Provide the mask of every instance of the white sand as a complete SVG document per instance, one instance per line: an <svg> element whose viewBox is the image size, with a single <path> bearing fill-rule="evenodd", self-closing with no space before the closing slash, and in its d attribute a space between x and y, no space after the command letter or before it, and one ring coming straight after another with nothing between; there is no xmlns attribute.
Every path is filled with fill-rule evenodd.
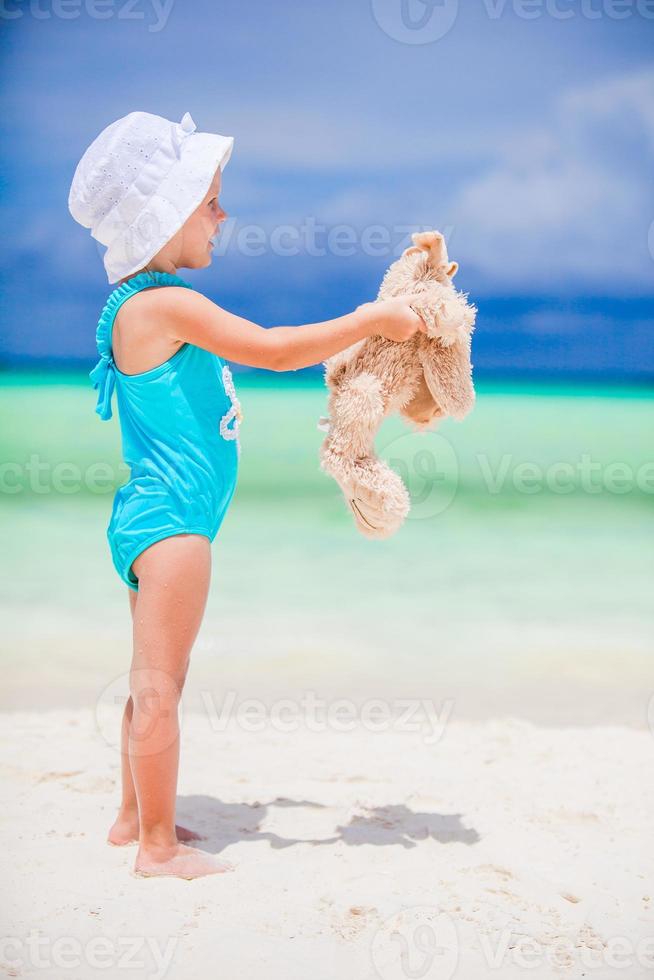
<svg viewBox="0 0 654 980"><path fill-rule="evenodd" d="M622 728L548 729L510 720L484 724L448 723L440 739L430 742L417 731L309 731L302 723L286 734L269 726L255 733L233 723L220 732L209 715L184 713L178 820L208 834L202 846L238 865L233 873L192 881L133 878L134 847L112 849L103 842L118 799L119 759L111 733L119 708L100 711L67 710L2 714L4 934L14 939L1 950L5 976L46 978L135 977L320 980L532 978L577 977L644 979L654 973L654 740L648 731Z"/></svg>

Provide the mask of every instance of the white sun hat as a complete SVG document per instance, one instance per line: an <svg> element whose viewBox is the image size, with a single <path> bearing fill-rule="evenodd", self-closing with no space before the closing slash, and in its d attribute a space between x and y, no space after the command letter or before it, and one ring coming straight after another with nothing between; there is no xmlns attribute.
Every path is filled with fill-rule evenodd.
<svg viewBox="0 0 654 980"><path fill-rule="evenodd" d="M71 185L68 202L70 212L76 221L90 230L93 237L107 248L103 259L109 282L114 283L143 268L174 235L202 201L218 168L224 169L232 153L234 138L215 134L196 132L196 126L188 111L178 124L148 112L132 112L106 127L88 147L78 164Z"/></svg>

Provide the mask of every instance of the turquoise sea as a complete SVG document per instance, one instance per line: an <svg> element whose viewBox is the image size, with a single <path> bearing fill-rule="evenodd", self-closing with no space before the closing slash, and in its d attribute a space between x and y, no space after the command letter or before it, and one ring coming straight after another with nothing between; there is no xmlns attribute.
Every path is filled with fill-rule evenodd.
<svg viewBox="0 0 654 980"><path fill-rule="evenodd" d="M378 451L409 481L413 513L395 538L373 543L357 534L337 486L318 469L319 417L327 411L322 377L234 374L244 412L239 486L214 548L214 573L207 615L193 655L185 698L190 705L234 691L241 697L273 698L309 690L325 697L429 697L461 718L509 715L546 723L645 725L653 683L654 470L652 390L643 389L478 383L476 410L462 423L447 421L434 433L412 434L398 419L387 420L378 438ZM127 591L112 568L105 536L113 488L124 481L118 420L103 424L94 413L95 395L84 373L38 374L0 374L2 562L1 583L3 708L87 705L130 666L130 631Z"/></svg>

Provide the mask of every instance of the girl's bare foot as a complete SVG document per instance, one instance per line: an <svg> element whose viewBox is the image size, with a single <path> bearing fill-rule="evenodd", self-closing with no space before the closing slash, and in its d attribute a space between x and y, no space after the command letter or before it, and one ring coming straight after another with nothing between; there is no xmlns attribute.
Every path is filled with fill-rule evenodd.
<svg viewBox="0 0 654 980"><path fill-rule="evenodd" d="M170 848L154 848L149 850L141 846L137 854L134 869L134 874L141 877L162 876L172 876L191 880L195 878L234 870L234 866L228 862L219 860L216 856L178 842Z"/></svg>
<svg viewBox="0 0 654 980"><path fill-rule="evenodd" d="M122 817L119 815L110 830L106 841L113 846L122 846L139 843L139 825L138 816L134 817ZM178 842L183 842L205 839L201 835L189 829L179 825L175 825L175 830Z"/></svg>

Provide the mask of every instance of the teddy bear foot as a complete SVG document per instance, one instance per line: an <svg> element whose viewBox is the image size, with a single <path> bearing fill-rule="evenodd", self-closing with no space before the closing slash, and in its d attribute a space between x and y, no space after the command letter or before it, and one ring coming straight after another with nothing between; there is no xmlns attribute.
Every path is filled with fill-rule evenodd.
<svg viewBox="0 0 654 980"><path fill-rule="evenodd" d="M346 463L338 457L332 454L323 458L321 465L324 471L330 474L340 486L358 529L364 536L374 539L384 539L395 533L403 523L410 509L409 495L401 479L389 466L380 460L368 456Z"/></svg>
<svg viewBox="0 0 654 980"><path fill-rule="evenodd" d="M352 513L359 531L365 536L371 539L384 539L393 535L401 527L406 515L403 511L394 513L388 510L381 510L375 503L360 496L346 497L346 501Z"/></svg>

